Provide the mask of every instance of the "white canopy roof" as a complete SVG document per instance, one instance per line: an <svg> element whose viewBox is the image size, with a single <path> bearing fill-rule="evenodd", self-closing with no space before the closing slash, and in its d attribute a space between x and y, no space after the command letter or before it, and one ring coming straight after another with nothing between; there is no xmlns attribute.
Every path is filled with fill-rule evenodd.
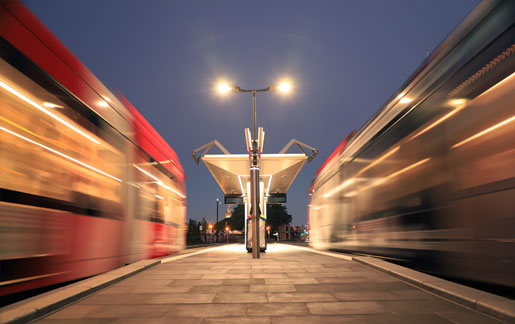
<svg viewBox="0 0 515 324"><path fill-rule="evenodd" d="M219 155L205 155L200 158L204 163L226 195L230 194L248 196L250 195L246 192L246 184L249 180L250 166L249 154L221 154ZM304 154L262 154L259 162L260 170L260 180L264 182L265 188L265 195L276 193L286 193L296 177L308 159L308 156Z"/></svg>

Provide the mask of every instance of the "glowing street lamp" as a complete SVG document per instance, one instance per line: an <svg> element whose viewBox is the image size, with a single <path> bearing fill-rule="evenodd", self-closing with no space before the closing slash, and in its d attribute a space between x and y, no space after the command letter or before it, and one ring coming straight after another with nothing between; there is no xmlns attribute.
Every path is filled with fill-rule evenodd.
<svg viewBox="0 0 515 324"><path fill-rule="evenodd" d="M224 83L220 83L217 88L218 90L218 92L222 93L226 93L231 90L232 90L231 86L227 85L229 84Z"/></svg>
<svg viewBox="0 0 515 324"><path fill-rule="evenodd" d="M277 85L277 89L282 92L289 92L291 90L291 86L290 83L286 82L282 82L281 84Z"/></svg>

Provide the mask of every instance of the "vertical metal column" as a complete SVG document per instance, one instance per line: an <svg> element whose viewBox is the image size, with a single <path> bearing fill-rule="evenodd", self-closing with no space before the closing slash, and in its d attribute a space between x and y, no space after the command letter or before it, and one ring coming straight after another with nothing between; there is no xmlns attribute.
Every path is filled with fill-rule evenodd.
<svg viewBox="0 0 515 324"><path fill-rule="evenodd" d="M219 216L218 218L219 213L218 211L219 205L220 203L218 197L216 200L216 223L218 223L218 222Z"/></svg>
<svg viewBox="0 0 515 324"><path fill-rule="evenodd" d="M260 218L258 212L259 214L259 176L258 153L258 142L256 128L256 91L252 91L253 109L253 130L252 149L250 170L251 190L251 197L252 219L253 226L252 227L252 244L253 258L260 258L259 226L259 222Z"/></svg>

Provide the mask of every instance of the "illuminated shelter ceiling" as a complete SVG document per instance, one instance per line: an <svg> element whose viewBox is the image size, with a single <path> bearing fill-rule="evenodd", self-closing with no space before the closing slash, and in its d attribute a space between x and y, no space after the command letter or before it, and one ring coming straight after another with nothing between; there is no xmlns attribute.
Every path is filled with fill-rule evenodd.
<svg viewBox="0 0 515 324"><path fill-rule="evenodd" d="M204 163L226 195L237 195L248 196L246 189L246 184L249 180L250 166L249 154L233 154L229 155L223 154L218 155L205 155L201 159ZM308 156L304 154L262 154L259 162L260 170L260 181L264 181L265 195L275 193L286 193L296 177L308 159Z"/></svg>

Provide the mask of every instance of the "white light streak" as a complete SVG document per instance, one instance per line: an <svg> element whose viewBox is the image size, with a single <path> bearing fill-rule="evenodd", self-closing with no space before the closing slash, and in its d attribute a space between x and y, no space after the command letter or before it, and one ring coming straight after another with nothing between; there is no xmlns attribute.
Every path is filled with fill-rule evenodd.
<svg viewBox="0 0 515 324"><path fill-rule="evenodd" d="M396 152L400 149L400 146L396 146L398 147L395 147L386 153L381 156L381 157L376 159L376 160L366 167L358 172L356 175L357 176L376 165L388 157Z"/></svg>
<svg viewBox="0 0 515 324"><path fill-rule="evenodd" d="M497 124L478 133L458 143L451 147L451 148L455 148L467 143L478 138L479 137L484 135L492 131L509 123L515 121L515 116L512 116L512 117L505 120Z"/></svg>
<svg viewBox="0 0 515 324"><path fill-rule="evenodd" d="M354 182L354 178L349 178L351 179L348 179L340 185L327 193L323 195L326 198L328 198L334 194L342 190L346 187L350 185Z"/></svg>
<svg viewBox="0 0 515 324"><path fill-rule="evenodd" d="M44 107L51 108L63 108L63 106L58 105L48 102L44 102L43 105Z"/></svg>
<svg viewBox="0 0 515 324"><path fill-rule="evenodd" d="M1 87L17 97L28 103L37 109L66 126L97 144L101 144L98 141L89 135L68 122L62 118L56 115L26 96L22 93L0 80L0 87Z"/></svg>
<svg viewBox="0 0 515 324"><path fill-rule="evenodd" d="M51 148L21 135L10 130L0 126L0 129L15 136L28 142L38 146L49 151L67 159L85 167L96 172L113 179L119 182L122 182L122 180L96 168L76 159L58 151Z"/></svg>
<svg viewBox="0 0 515 324"><path fill-rule="evenodd" d="M387 176L386 179L392 178L408 171L424 163L428 162L431 158L426 158L410 165L409 166L402 169Z"/></svg>
<svg viewBox="0 0 515 324"><path fill-rule="evenodd" d="M238 178L241 190L243 196L246 196L245 193L242 183L241 179L241 175L238 175Z"/></svg>
<svg viewBox="0 0 515 324"><path fill-rule="evenodd" d="M160 185L160 186L173 192L180 196L181 198L185 198L187 197L176 190L166 185L159 179L148 172L137 166L138 165L133 164L133 166L141 172L148 176L156 181L156 184Z"/></svg>

